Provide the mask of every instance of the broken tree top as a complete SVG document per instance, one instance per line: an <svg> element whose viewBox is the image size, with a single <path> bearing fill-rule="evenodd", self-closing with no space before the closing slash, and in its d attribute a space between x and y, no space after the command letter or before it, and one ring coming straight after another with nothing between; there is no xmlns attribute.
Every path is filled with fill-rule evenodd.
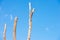
<svg viewBox="0 0 60 40"><path fill-rule="evenodd" d="M31 2L29 2L29 10L31 10Z"/></svg>
<svg viewBox="0 0 60 40"><path fill-rule="evenodd" d="M29 3L29 11L30 11L34 12L35 8L32 9L32 6L30 1Z"/></svg>
<svg viewBox="0 0 60 40"><path fill-rule="evenodd" d="M15 21L19 20L18 19L18 17L15 17Z"/></svg>
<svg viewBox="0 0 60 40"><path fill-rule="evenodd" d="M4 29L6 29L6 24L3 26L5 26Z"/></svg>

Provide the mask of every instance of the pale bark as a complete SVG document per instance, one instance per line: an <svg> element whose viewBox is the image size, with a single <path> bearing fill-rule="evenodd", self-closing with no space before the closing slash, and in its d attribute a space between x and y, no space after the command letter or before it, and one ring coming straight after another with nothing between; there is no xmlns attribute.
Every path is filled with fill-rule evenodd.
<svg viewBox="0 0 60 40"><path fill-rule="evenodd" d="M6 40L6 23L4 26L3 38L3 40Z"/></svg>
<svg viewBox="0 0 60 40"><path fill-rule="evenodd" d="M32 18L34 10L34 9L35 8L31 9L31 4L29 3L30 6L29 7L30 11L29 9L29 24L28 35L27 40L30 40L32 28Z"/></svg>
<svg viewBox="0 0 60 40"><path fill-rule="evenodd" d="M16 40L16 27L18 18L16 16L14 22L13 34L13 40Z"/></svg>

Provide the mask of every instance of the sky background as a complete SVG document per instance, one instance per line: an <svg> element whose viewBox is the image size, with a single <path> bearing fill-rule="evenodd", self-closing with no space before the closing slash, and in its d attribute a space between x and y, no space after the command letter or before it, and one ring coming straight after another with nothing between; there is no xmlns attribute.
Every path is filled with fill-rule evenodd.
<svg viewBox="0 0 60 40"><path fill-rule="evenodd" d="M0 40L3 40L3 35L4 25L6 22L7 26L6 39L9 40L13 40L13 31L14 19L16 15L18 18L17 26L16 35L16 39L19 40L27 40L28 29L29 25L28 23L29 15L29 5L28 5L30 1L32 4L32 8L35 8L35 11L33 15L32 22L32 27L31 40L60 40L60 0L0 0Z"/></svg>

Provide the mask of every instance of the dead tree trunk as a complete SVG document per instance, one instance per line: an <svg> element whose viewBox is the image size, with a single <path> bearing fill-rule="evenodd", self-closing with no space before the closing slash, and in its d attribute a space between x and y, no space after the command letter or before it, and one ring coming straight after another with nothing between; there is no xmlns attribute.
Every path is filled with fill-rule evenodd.
<svg viewBox="0 0 60 40"><path fill-rule="evenodd" d="M34 10L34 9L35 8L31 9L31 3L29 3L29 26L28 35L27 40L31 40L30 39L32 28L32 18Z"/></svg>
<svg viewBox="0 0 60 40"><path fill-rule="evenodd" d="M6 23L4 26L3 38L5 40L6 40Z"/></svg>
<svg viewBox="0 0 60 40"><path fill-rule="evenodd" d="M13 34L13 40L16 40L16 27L18 18L16 16L14 22Z"/></svg>

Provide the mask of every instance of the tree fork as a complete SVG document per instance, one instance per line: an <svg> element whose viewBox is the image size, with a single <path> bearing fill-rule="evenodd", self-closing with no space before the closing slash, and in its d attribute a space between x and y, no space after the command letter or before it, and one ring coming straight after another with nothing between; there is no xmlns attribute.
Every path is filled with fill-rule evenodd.
<svg viewBox="0 0 60 40"><path fill-rule="evenodd" d="M30 40L32 28L32 18L34 11L34 7L32 10L31 5L31 3L29 3L29 26L28 35L27 40Z"/></svg>

